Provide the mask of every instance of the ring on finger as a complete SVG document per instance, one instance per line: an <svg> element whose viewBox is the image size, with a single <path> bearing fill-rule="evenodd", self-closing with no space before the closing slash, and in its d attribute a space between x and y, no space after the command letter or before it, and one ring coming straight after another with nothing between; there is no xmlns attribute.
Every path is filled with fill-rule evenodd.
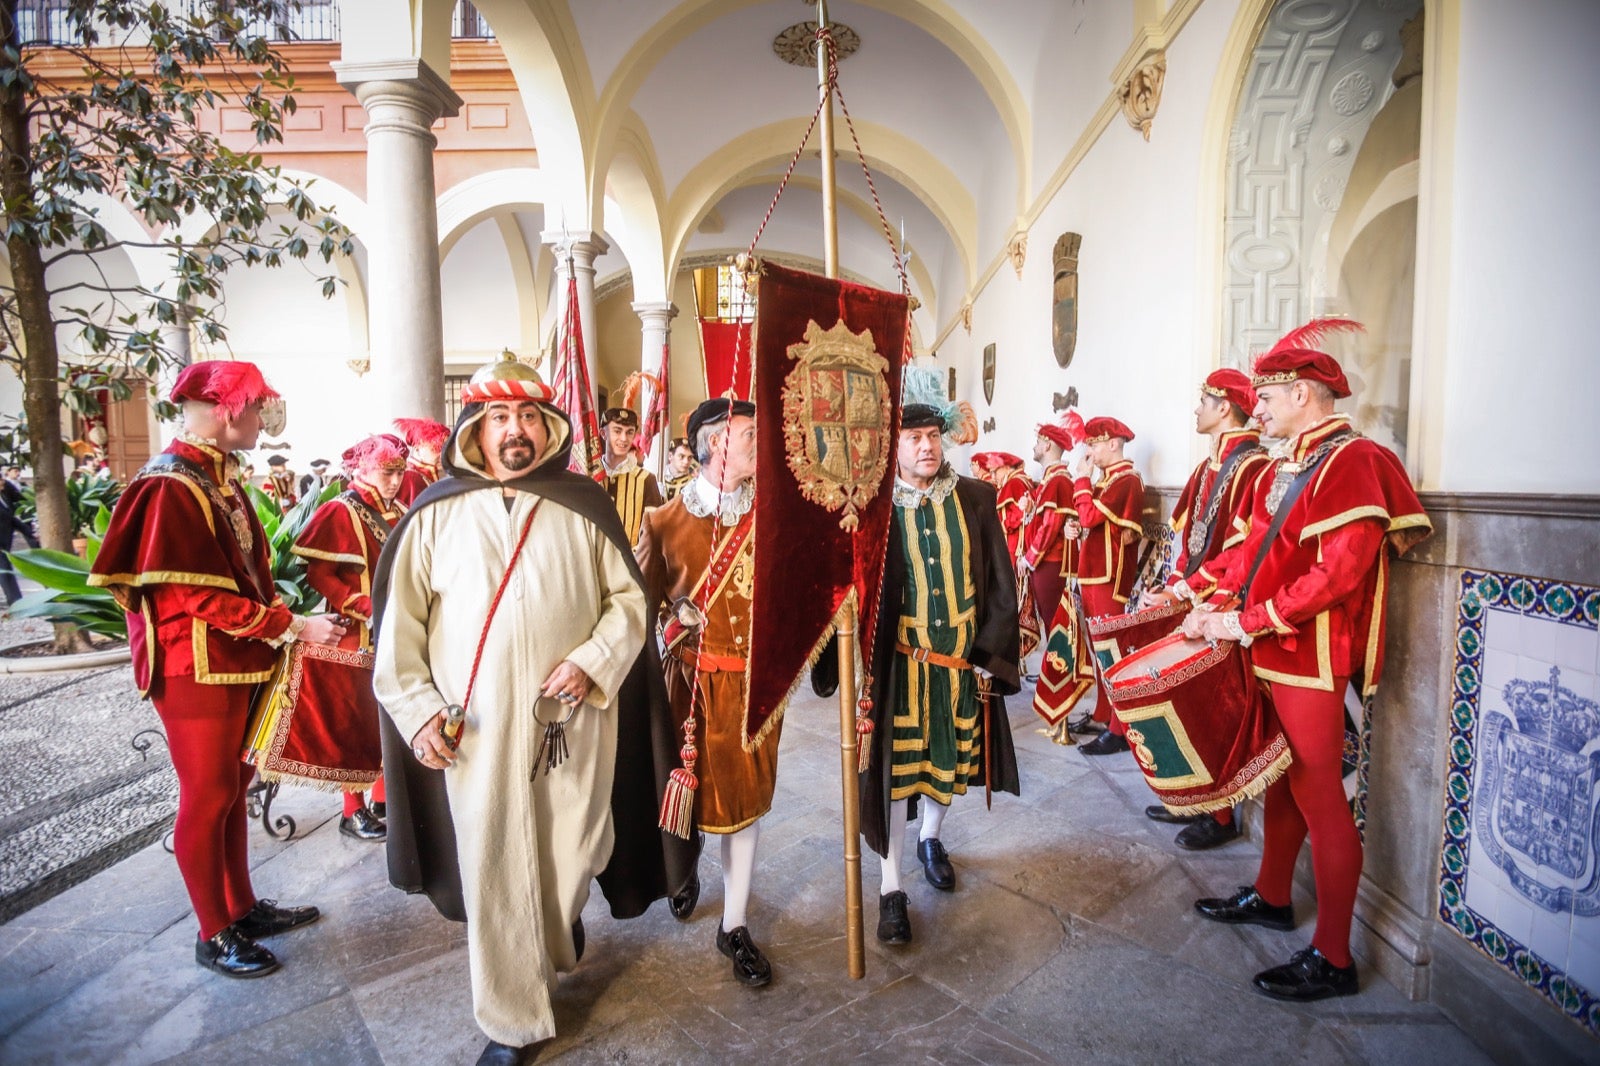
<svg viewBox="0 0 1600 1066"><path fill-rule="evenodd" d="M420 761L425 758L425 754L424 750L420 745L413 748L414 756Z"/></svg>

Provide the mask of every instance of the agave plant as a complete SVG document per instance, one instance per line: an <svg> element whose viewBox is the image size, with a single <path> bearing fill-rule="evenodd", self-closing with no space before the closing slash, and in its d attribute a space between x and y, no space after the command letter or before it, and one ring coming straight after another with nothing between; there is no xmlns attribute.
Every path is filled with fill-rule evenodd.
<svg viewBox="0 0 1600 1066"><path fill-rule="evenodd" d="M47 549L29 549L10 553L13 565L20 576L39 583L43 589L26 594L9 608L10 615L72 624L92 634L127 640L126 616L108 590L88 585L89 570L98 554L111 516L110 508L101 503L85 531L87 543L84 557ZM307 585L303 560L289 549L319 505L338 493L338 485L330 485L317 497L309 497L287 512L281 512L275 500L251 486L246 490L266 533L271 558L274 584L285 604L295 613L307 613L314 609L321 597Z"/></svg>
<svg viewBox="0 0 1600 1066"><path fill-rule="evenodd" d="M85 557L44 548L22 550L10 553L11 562L19 575L42 585L42 589L25 595L10 606L9 613L14 617L46 619L58 623L68 623L86 632L123 640L128 636L125 614L107 589L89 586L89 571L98 553L112 514L103 504L98 507L85 532L87 542Z"/></svg>

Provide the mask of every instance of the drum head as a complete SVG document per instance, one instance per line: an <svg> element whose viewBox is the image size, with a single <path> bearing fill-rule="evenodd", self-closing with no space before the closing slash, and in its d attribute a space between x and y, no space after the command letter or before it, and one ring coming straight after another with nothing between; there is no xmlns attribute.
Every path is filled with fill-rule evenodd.
<svg viewBox="0 0 1600 1066"><path fill-rule="evenodd" d="M1211 651L1212 645L1206 641L1188 638L1181 633L1174 633L1124 657L1105 671L1106 682L1114 687L1125 685L1143 683L1176 671Z"/></svg>

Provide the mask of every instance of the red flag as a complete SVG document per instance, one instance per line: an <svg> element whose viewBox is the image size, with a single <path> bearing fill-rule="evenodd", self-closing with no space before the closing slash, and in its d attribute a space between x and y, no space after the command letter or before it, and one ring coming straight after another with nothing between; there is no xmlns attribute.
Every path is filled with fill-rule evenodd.
<svg viewBox="0 0 1600 1066"><path fill-rule="evenodd" d="M707 398L726 396L730 387L737 398L751 398L751 369L752 365L751 326L750 321L723 321L701 319L700 326L702 339L703 365Z"/></svg>
<svg viewBox="0 0 1600 1066"><path fill-rule="evenodd" d="M643 445L643 453L647 458L657 438L665 427L668 417L669 374L670 366L670 330L664 342L660 368L643 422L640 434Z"/></svg>
<svg viewBox="0 0 1600 1066"><path fill-rule="evenodd" d="M567 305L559 348L555 387L555 404L567 413L572 426L572 448L569 469L599 480L604 475L601 463L602 445L592 386L588 376L581 327L576 278L569 273Z"/></svg>
<svg viewBox="0 0 1600 1066"><path fill-rule="evenodd" d="M760 737L783 709L796 682L833 633L846 598L854 597L859 611L859 634L873 634L892 511L894 433L909 315L907 296L763 263L761 270L754 357L758 433L749 686L745 728L747 741ZM796 565L796 551L804 552L804 565Z"/></svg>

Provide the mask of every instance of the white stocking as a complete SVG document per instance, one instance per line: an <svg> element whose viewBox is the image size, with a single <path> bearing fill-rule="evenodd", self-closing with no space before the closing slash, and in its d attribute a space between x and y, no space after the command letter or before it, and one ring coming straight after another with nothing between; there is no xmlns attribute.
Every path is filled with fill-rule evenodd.
<svg viewBox="0 0 1600 1066"><path fill-rule="evenodd" d="M936 802L924 796L921 803L922 809L920 821L919 840L925 841L939 838L942 824L949 811L949 807Z"/></svg>
<svg viewBox="0 0 1600 1066"><path fill-rule="evenodd" d="M759 820L736 832L721 836L721 860L723 875L724 899L723 930L729 932L747 924L747 908L751 890L760 826Z"/></svg>
<svg viewBox="0 0 1600 1066"><path fill-rule="evenodd" d="M881 863L881 896L901 890L900 873L908 815L909 798L890 803L887 853Z"/></svg>

